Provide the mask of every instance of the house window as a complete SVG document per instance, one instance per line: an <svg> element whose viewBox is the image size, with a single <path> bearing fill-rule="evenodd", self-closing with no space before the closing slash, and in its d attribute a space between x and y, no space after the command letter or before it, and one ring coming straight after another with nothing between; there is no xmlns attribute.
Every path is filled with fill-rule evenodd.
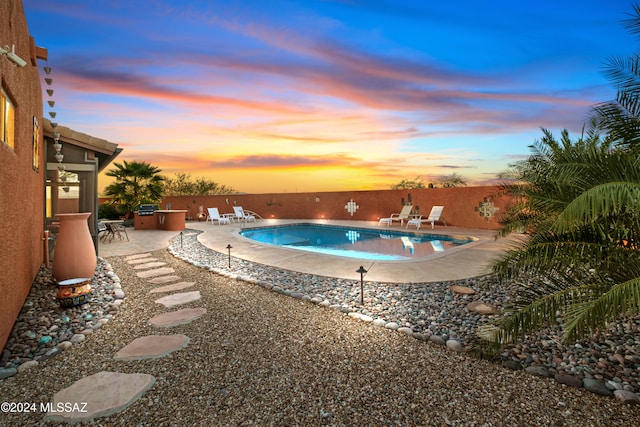
<svg viewBox="0 0 640 427"><path fill-rule="evenodd" d="M33 120L33 127L32 150L32 164L33 170L38 171L39 169L40 146L39 131L39 125L36 117L34 115Z"/></svg>
<svg viewBox="0 0 640 427"><path fill-rule="evenodd" d="M14 127L15 109L8 96L3 90L0 90L0 139L11 148L14 148Z"/></svg>

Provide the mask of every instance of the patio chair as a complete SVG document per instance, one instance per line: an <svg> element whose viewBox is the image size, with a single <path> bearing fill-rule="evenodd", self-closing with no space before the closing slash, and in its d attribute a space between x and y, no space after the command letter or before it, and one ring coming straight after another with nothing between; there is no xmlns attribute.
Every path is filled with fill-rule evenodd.
<svg viewBox="0 0 640 427"><path fill-rule="evenodd" d="M206 223L210 221L213 225L214 221L217 221L219 226L223 223L230 224L231 222L229 218L227 217L222 217L219 212L218 208L213 207L215 208L207 208L208 212L208 215L206 219Z"/></svg>
<svg viewBox="0 0 640 427"><path fill-rule="evenodd" d="M401 225L403 225L404 221L410 218L411 211L413 207L412 205L404 205L400 213L391 214L391 216L387 218L379 218L379 226L385 224L388 226L392 225L393 221L400 221Z"/></svg>
<svg viewBox="0 0 640 427"><path fill-rule="evenodd" d="M234 212L238 221L252 222L256 222L256 217L253 215L244 212L243 208L240 206L234 206Z"/></svg>
<svg viewBox="0 0 640 427"><path fill-rule="evenodd" d="M108 229L106 225L101 221L100 220L97 224L98 229L98 233L97 235L99 239L103 241L105 240L109 230Z"/></svg>
<svg viewBox="0 0 640 427"><path fill-rule="evenodd" d="M422 219L422 216L410 219L407 223L407 229L411 225L415 225L418 230L423 222L427 222L431 223L432 229L434 228L434 223L438 221L443 222L446 228L446 222L442 216L442 211L443 213L444 206L433 206L429 215L426 219Z"/></svg>
<svg viewBox="0 0 640 427"><path fill-rule="evenodd" d="M115 235L123 241L126 236L126 240L129 241L128 235L124 223L120 222L121 223L114 223L110 225ZM121 233L124 233L124 238Z"/></svg>

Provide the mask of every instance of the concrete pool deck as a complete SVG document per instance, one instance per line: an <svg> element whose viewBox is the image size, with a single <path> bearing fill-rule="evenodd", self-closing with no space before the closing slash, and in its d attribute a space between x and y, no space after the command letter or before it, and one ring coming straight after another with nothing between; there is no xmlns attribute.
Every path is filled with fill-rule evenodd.
<svg viewBox="0 0 640 427"><path fill-rule="evenodd" d="M368 272L365 276L366 281L406 283L458 280L478 276L488 272L492 261L496 259L507 249L523 236L515 236L494 240L495 231L438 226L433 231L430 227L422 228L417 232L453 236L474 237L475 241L460 247L418 259L402 261L379 261L331 256L264 244L242 237L239 233L242 229L304 222L368 228L376 230L387 229L372 221L287 220L277 220L270 219L252 223L221 225L202 222L190 222L186 224L187 229L202 230L197 239L205 246L220 253L228 254L227 245L232 245L231 256L258 263L304 273L350 279L359 279L360 275L356 271L361 264ZM180 233L175 231L147 230L131 230L127 229L130 241L116 240L109 243L99 243L99 255L105 257L127 255L161 249L169 246L169 241ZM396 230L406 230L398 224L390 228Z"/></svg>

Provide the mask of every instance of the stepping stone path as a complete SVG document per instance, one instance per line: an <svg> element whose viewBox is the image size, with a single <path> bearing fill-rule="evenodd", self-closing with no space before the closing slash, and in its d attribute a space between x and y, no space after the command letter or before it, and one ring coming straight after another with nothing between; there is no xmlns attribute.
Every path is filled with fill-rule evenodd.
<svg viewBox="0 0 640 427"><path fill-rule="evenodd" d="M149 293L161 293L175 291L185 289L191 287L196 283L194 282L181 282L177 283L152 289Z"/></svg>
<svg viewBox="0 0 640 427"><path fill-rule="evenodd" d="M179 293L168 295L157 300L155 302L163 305L167 308L172 308L176 306L199 300L201 296L199 291L193 291L187 292Z"/></svg>
<svg viewBox="0 0 640 427"><path fill-rule="evenodd" d="M147 282L154 284L160 284L167 283L179 280L182 278L179 276L171 275L169 276L162 276L151 279Z"/></svg>
<svg viewBox="0 0 640 427"><path fill-rule="evenodd" d="M149 258L145 257L146 258L141 258L129 260L128 263L129 264L131 265L142 264L150 262L156 261L156 258L150 257Z"/></svg>
<svg viewBox="0 0 640 427"><path fill-rule="evenodd" d="M206 308L194 308L192 309L183 309L154 316L149 322L152 325L158 327L169 327L191 323L192 321L197 319L206 313Z"/></svg>
<svg viewBox="0 0 640 427"><path fill-rule="evenodd" d="M141 373L127 374L123 373L102 371L79 380L70 386L54 394L51 404L53 409L57 409L59 404L65 405L71 402L77 402L78 407L72 410L58 411L50 411L44 416L44 421L69 422L87 421L97 417L108 416L124 410L144 394L155 382L155 378L151 375Z"/></svg>
<svg viewBox="0 0 640 427"><path fill-rule="evenodd" d="M113 359L117 360L138 360L159 358L185 347L191 339L183 334L176 334L174 335L150 335L138 338L117 352Z"/></svg>
<svg viewBox="0 0 640 427"><path fill-rule="evenodd" d="M82 422L114 414L124 410L142 396L156 381L152 375L141 373L128 374L103 371L84 378L55 394L51 403L53 410L45 416L45 420L60 422ZM137 338L114 354L114 360L138 360L160 358L184 348L188 345L190 338L183 334L149 335ZM180 282L181 277L176 274L173 268L163 267L166 263L159 261L148 253L127 256L125 260L134 270L141 270L136 273L138 277L147 279L150 284L169 284L151 290L150 293L161 293L177 291L191 287L195 282ZM189 308L163 313L155 316L148 321L152 326L165 328L192 322L206 313L206 308ZM154 302L169 308L199 300L201 296L198 290L167 295ZM87 407L56 412L57 404L66 402L87 402Z"/></svg>
<svg viewBox="0 0 640 427"><path fill-rule="evenodd" d="M126 259L129 264L132 264L136 262L134 261L144 258L150 258L154 260L156 259L149 253L140 253L142 254L137 254L128 256Z"/></svg>
<svg viewBox="0 0 640 427"><path fill-rule="evenodd" d="M149 270L144 271L137 273L137 276L141 278L150 278L154 277L168 274L176 272L172 269L174 268L166 267L165 268L161 268Z"/></svg>
<svg viewBox="0 0 640 427"><path fill-rule="evenodd" d="M163 262L159 262L155 261L157 262L151 262L143 264L137 265L133 268L137 270L153 268L160 267L164 265L166 265L167 264Z"/></svg>

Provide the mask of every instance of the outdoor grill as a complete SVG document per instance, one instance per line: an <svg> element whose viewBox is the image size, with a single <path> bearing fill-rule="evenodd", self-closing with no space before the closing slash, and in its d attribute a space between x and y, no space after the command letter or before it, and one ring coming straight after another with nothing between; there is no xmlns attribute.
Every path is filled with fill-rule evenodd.
<svg viewBox="0 0 640 427"><path fill-rule="evenodd" d="M154 213L156 206L152 204L147 204L145 205L140 205L138 209L138 216L150 216L154 215Z"/></svg>

